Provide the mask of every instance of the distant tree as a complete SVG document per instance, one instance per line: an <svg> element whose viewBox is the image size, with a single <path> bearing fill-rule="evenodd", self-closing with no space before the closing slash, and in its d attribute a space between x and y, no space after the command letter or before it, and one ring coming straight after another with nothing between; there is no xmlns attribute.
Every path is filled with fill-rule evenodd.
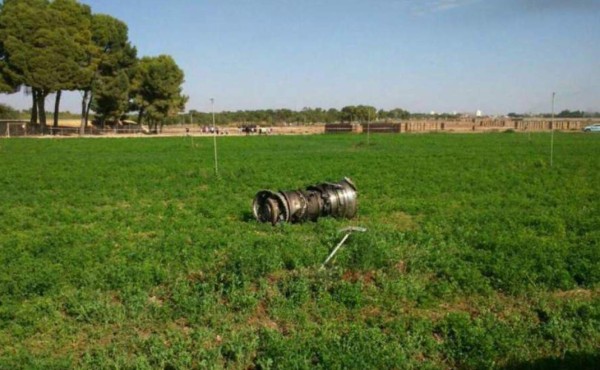
<svg viewBox="0 0 600 370"><path fill-rule="evenodd" d="M355 121L363 122L375 120L377 116L377 111L375 107L363 105L356 106L346 106L342 108L341 112L341 116L342 120L350 122Z"/></svg>
<svg viewBox="0 0 600 370"><path fill-rule="evenodd" d="M163 121L165 118L176 114L183 109L188 98L182 94L182 85L184 81L184 72L178 67L173 58L167 55L161 55L157 57L145 57L140 59L136 66L134 76L132 82L132 107L138 111L138 123L142 124L144 119L147 118L150 124L154 123L154 128L156 131L157 124Z"/></svg>
<svg viewBox="0 0 600 370"><path fill-rule="evenodd" d="M15 119L19 118L19 112L10 106L5 104L0 103L0 119Z"/></svg>
<svg viewBox="0 0 600 370"><path fill-rule="evenodd" d="M388 113L389 118L400 120L400 119L405 120L410 118L410 113L407 111L400 108L391 109Z"/></svg>
<svg viewBox="0 0 600 370"><path fill-rule="evenodd" d="M342 121L351 122L354 120L356 113L356 107L354 106L346 106L341 109L341 119Z"/></svg>
<svg viewBox="0 0 600 370"><path fill-rule="evenodd" d="M325 120L325 123L333 123L341 121L341 113L338 109L332 108L330 108L327 112Z"/></svg>
<svg viewBox="0 0 600 370"><path fill-rule="evenodd" d="M585 112L577 110L578 111L562 110L557 116L557 117L564 118L582 118L585 116Z"/></svg>

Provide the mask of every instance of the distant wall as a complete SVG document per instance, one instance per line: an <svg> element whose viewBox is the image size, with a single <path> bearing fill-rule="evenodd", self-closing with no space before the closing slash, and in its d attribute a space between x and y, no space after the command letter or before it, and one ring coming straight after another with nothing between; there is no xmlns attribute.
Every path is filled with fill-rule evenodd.
<svg viewBox="0 0 600 370"><path fill-rule="evenodd" d="M415 120L403 121L399 123L401 132L432 132L436 131L459 132L474 132L497 131L513 130L518 131L546 131L551 129L566 131L578 131L595 121L592 119L555 119L553 123L551 119L532 119L516 120L510 119L474 118L454 120Z"/></svg>
<svg viewBox="0 0 600 370"><path fill-rule="evenodd" d="M467 118L456 120L430 119L400 121L394 122L373 122L369 124L320 124L301 126L271 126L268 135L298 135L332 133L366 133L369 128L371 133L415 133L438 132L490 132L512 130L520 132L548 131L552 129L563 131L580 131L586 126L599 121L599 119L555 119L553 123L551 119L512 119L504 118L500 119L486 118ZM41 134L39 126L31 126L25 121L0 121L0 137L13 136L35 136ZM202 131L202 126L187 124L189 125L164 125L159 134L164 136L185 135L213 135ZM142 130L137 125L100 129L90 125L86 129L86 135L141 134ZM61 126L57 128L47 127L45 135L70 136L79 136L79 127L74 126ZM245 135L236 127L221 127L219 134L224 135Z"/></svg>

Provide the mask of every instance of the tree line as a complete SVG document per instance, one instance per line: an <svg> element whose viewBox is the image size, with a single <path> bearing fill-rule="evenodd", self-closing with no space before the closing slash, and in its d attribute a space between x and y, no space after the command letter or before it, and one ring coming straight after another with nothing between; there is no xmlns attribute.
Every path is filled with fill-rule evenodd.
<svg viewBox="0 0 600 370"><path fill-rule="evenodd" d="M386 111L382 109L378 110L375 107L363 105L345 106L341 110L334 108L327 109L306 107L298 111L284 108L280 109L247 110L229 111L215 113L215 125L249 124L263 124L270 125L277 124L279 125L284 124L307 125L318 123L363 123L368 121L381 120L397 120L410 118L410 113L402 109L398 108ZM209 126L212 125L212 113L208 112L200 112L196 110L192 110L176 118L171 118L170 123L190 123Z"/></svg>
<svg viewBox="0 0 600 370"><path fill-rule="evenodd" d="M363 123L369 121L394 121L410 119L411 115L408 111L398 108L387 110L378 110L370 106L346 106L340 110L335 108L326 109L306 107L299 111L288 109L276 109L246 110L215 112L215 124L220 125L234 125L255 124L280 125L284 124L305 125L320 123ZM160 122L167 124L196 124L206 126L212 125L212 112L201 112L193 109L188 112L170 116ZM0 103L0 119L18 119L31 115L31 109L26 109L19 111ZM80 115L67 112L59 112L60 118L73 119L80 118ZM413 116L419 116L418 112Z"/></svg>
<svg viewBox="0 0 600 370"><path fill-rule="evenodd" d="M600 118L600 112L589 112L578 110L574 111L566 110L562 110L562 111L554 115L557 118ZM507 116L511 118L527 118L534 117L551 118L553 113L544 113L534 114L522 113L518 113L510 112Z"/></svg>
<svg viewBox="0 0 600 370"><path fill-rule="evenodd" d="M128 39L128 28L125 23L109 15L92 13L90 7L75 0L4 0L0 5L0 92L13 93L24 90L32 99L30 118L31 124L38 124L45 130L47 122L45 101L49 94L55 93L53 125L57 127L62 91L78 91L82 92L81 111L81 129L84 130L88 123L90 111L94 111L99 122L116 121L129 112L136 112L139 124L145 121L155 124L182 111L188 98L182 93L184 74L170 55L138 58L136 49Z"/></svg>

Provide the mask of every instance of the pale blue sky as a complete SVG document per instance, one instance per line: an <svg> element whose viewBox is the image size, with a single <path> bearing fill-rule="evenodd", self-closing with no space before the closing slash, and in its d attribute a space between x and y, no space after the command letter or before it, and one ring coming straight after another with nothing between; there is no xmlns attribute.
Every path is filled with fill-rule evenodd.
<svg viewBox="0 0 600 370"><path fill-rule="evenodd" d="M215 110L229 110L271 108L336 107L352 104L367 104L386 109L399 107L415 112L472 112L478 109L491 114L550 111L551 93L557 91L556 110L575 109L600 111L600 0L246 0L83 0L97 13L107 13L129 24L130 38L141 56L171 54L185 73L184 93L191 97L186 108L209 111L209 98L215 97ZM11 96L1 95L0 100L21 108L29 106L29 99L18 94ZM71 93L64 99L63 110L78 111L80 93Z"/></svg>

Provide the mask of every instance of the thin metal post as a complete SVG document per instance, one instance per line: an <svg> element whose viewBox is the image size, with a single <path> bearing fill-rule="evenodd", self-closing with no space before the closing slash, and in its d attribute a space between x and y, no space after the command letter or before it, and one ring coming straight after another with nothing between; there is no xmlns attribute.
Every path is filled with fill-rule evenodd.
<svg viewBox="0 0 600 370"><path fill-rule="evenodd" d="M214 98L210 98L211 104L212 115L213 131L213 135L214 153L215 169L215 173L218 178L218 161L217 152L216 129L215 123L214 104Z"/></svg>
<svg viewBox="0 0 600 370"><path fill-rule="evenodd" d="M554 110L555 96L555 92L553 92L552 95L552 110L551 129L551 148L550 165L552 168L553 164L553 160L554 144Z"/></svg>
<svg viewBox="0 0 600 370"><path fill-rule="evenodd" d="M367 146L371 145L370 144L370 110L368 110L368 115L367 132Z"/></svg>

